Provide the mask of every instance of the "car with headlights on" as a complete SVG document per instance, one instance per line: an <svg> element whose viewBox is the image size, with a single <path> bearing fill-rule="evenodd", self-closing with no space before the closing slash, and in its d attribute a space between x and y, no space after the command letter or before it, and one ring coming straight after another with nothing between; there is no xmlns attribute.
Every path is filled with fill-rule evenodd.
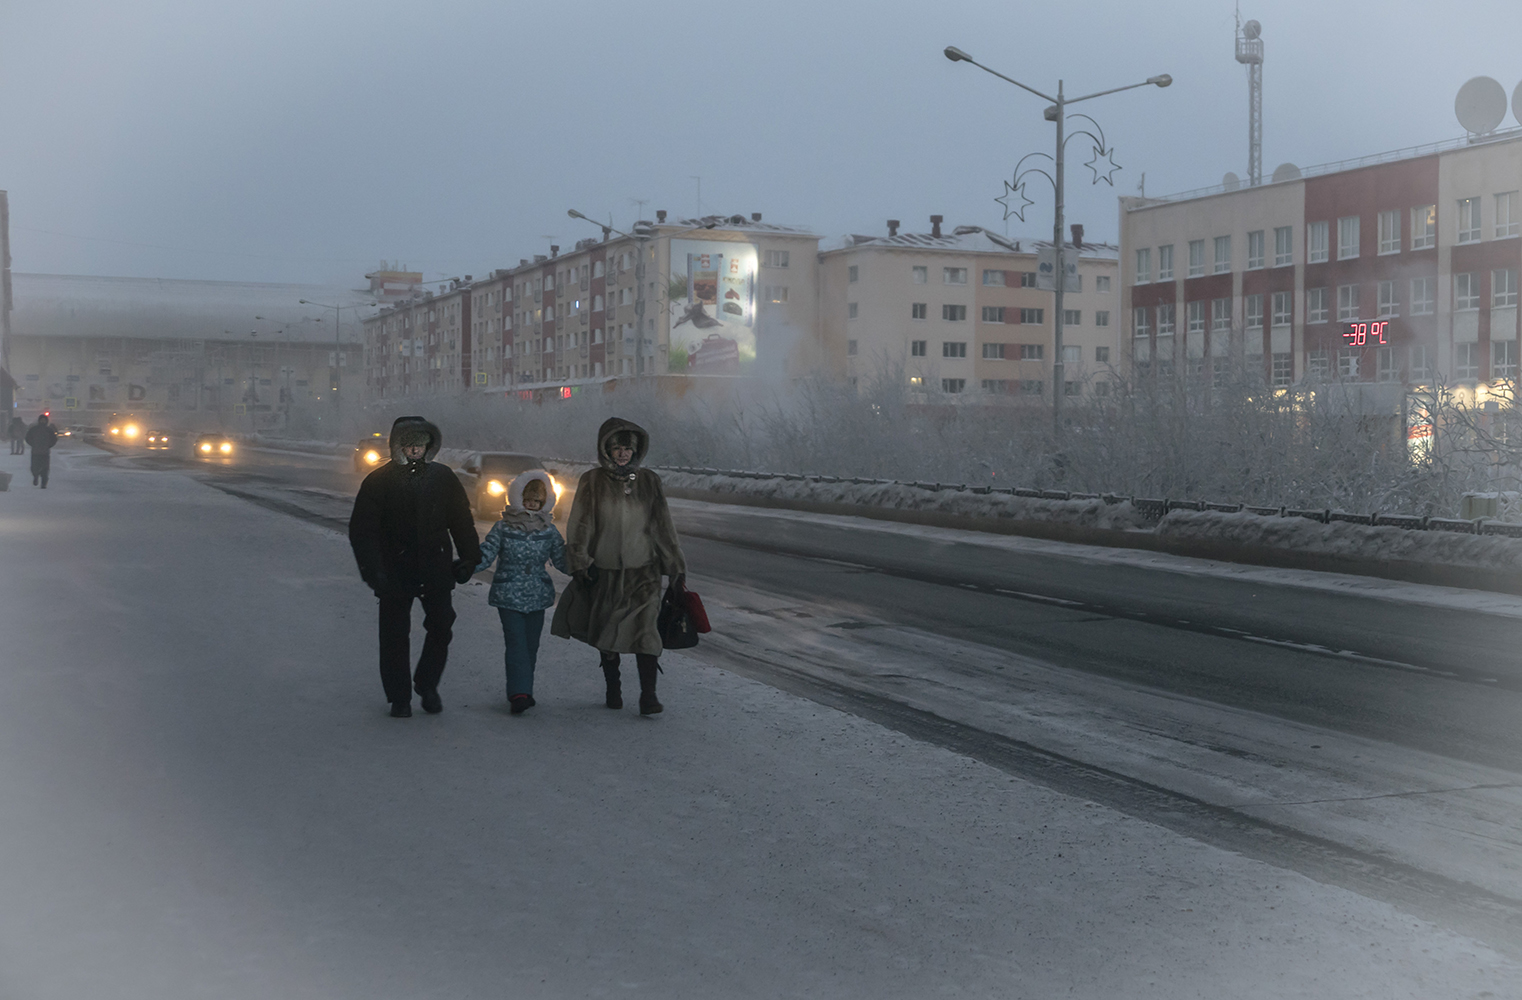
<svg viewBox="0 0 1522 1000"><path fill-rule="evenodd" d="M139 444L143 433L141 425L133 418L113 418L107 426L104 440L119 444Z"/></svg>
<svg viewBox="0 0 1522 1000"><path fill-rule="evenodd" d="M456 472L467 492L478 515L485 519L496 519L506 505L508 488L515 477L523 472L536 469L544 469L543 463L536 457L527 454L499 452L480 452L471 454ZM555 476L550 475L557 499L557 511L566 488Z"/></svg>
<svg viewBox="0 0 1522 1000"><path fill-rule="evenodd" d="M353 462L355 472L367 472L379 467L390 459L388 438L379 433L375 433L359 440L354 449Z"/></svg>
<svg viewBox="0 0 1522 1000"><path fill-rule="evenodd" d="M144 440L145 447L150 450L168 450L171 446L171 437L168 431L158 429L147 431Z"/></svg>
<svg viewBox="0 0 1522 1000"><path fill-rule="evenodd" d="M207 460L224 460L232 457L236 449L235 444L229 436L221 433L204 433L197 437L193 446L193 452L196 458Z"/></svg>

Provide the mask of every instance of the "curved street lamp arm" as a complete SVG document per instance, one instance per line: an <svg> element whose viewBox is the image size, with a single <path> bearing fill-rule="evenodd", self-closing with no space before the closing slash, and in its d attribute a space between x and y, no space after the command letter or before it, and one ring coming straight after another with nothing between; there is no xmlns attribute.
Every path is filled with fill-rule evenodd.
<svg viewBox="0 0 1522 1000"><path fill-rule="evenodd" d="M1043 93L1018 81L969 58L964 58L963 60L993 75L1027 91L1049 102L1057 103L1057 99Z"/></svg>
<svg viewBox="0 0 1522 1000"><path fill-rule="evenodd" d="M1079 97L1065 99L1065 104L1071 104L1114 93L1146 86L1154 86L1159 85L1155 78L1138 83L1104 90Z"/></svg>

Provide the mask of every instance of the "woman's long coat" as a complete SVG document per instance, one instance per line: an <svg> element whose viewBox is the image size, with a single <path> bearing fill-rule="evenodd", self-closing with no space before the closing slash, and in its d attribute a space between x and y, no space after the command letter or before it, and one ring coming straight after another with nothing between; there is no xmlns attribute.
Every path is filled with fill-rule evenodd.
<svg viewBox="0 0 1522 1000"><path fill-rule="evenodd" d="M574 581L562 595L550 628L553 635L580 640L606 652L660 654L662 647L656 624L661 598L661 577L685 574L685 563L658 475L638 466L648 449L648 435L642 428L619 417L605 421L599 433L599 467L586 472L580 479L567 526L567 560L572 573L591 578L590 582ZM610 440L621 432L630 432L635 440L635 455L629 464L619 468L610 457Z"/></svg>

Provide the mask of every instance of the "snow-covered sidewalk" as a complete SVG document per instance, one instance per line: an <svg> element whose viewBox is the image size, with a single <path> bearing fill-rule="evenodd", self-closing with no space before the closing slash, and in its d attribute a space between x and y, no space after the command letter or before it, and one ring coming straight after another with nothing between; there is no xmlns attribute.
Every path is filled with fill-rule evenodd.
<svg viewBox="0 0 1522 1000"><path fill-rule="evenodd" d="M50 490L0 493L0 664L8 694L0 705L0 992L20 1000L63 998L741 997L1430 998L1516 995L1522 968L1488 948L1355 894L1230 854L676 654L664 657L663 717L602 709L594 654L546 636L533 711L515 719L502 706L499 627L480 586L457 591L458 616L441 717L386 718L375 671L373 601L354 577L347 542L337 534L214 491L181 475L92 466L83 454L61 454Z"/></svg>

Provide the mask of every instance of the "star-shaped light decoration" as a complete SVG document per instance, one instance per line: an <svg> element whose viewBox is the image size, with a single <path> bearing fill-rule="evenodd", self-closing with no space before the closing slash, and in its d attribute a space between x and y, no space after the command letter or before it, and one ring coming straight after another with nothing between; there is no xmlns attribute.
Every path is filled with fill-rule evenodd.
<svg viewBox="0 0 1522 1000"><path fill-rule="evenodd" d="M1004 221L1013 216L1024 222L1024 209L1036 203L1024 195L1024 181L1012 185L1009 181L1004 181L1005 194L993 200L1004 206ZM1010 200L1011 194L1018 197L1020 204L1012 204Z"/></svg>
<svg viewBox="0 0 1522 1000"><path fill-rule="evenodd" d="M1114 150L1112 146L1107 150L1094 146L1092 159L1086 164L1094 173L1093 184L1097 184L1102 180L1113 187L1112 175L1122 167L1114 161L1113 156Z"/></svg>

